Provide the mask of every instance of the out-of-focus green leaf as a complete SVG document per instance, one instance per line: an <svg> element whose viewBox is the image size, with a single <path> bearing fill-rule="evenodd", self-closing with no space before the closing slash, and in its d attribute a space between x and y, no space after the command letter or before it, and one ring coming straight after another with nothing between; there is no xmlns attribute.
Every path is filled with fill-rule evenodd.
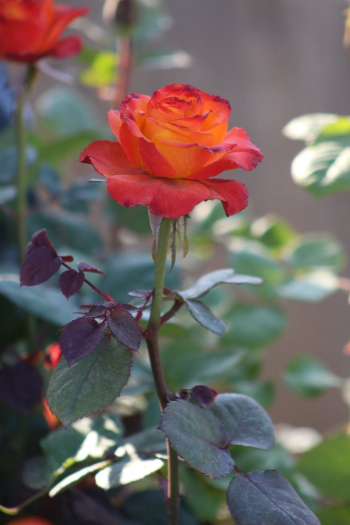
<svg viewBox="0 0 350 525"><path fill-rule="evenodd" d="M53 196L58 197L62 191L59 174L52 166L46 164L42 164L39 168L38 177L39 182L44 188L47 191Z"/></svg>
<svg viewBox="0 0 350 525"><path fill-rule="evenodd" d="M332 236L318 235L319 234L311 235L310 234L303 237L289 249L285 256L287 262L299 270L308 270L318 268L324 268L335 271L343 267L345 263L345 254L343 246L335 239Z"/></svg>
<svg viewBox="0 0 350 525"><path fill-rule="evenodd" d="M108 406L119 396L129 377L132 364L132 357L129 350L111 338L105 344L104 340L92 353L75 363L69 368L65 359L61 359L52 374L47 393L47 400L51 410L62 422L66 426L81 418L100 411Z"/></svg>
<svg viewBox="0 0 350 525"><path fill-rule="evenodd" d="M348 525L350 522L350 506L329 506L317 512L317 515L320 520L322 525Z"/></svg>
<svg viewBox="0 0 350 525"><path fill-rule="evenodd" d="M183 468L181 472L181 482L184 487L184 497L190 508L200 520L205 522L214 521L220 508L225 502L225 493L216 489L208 484L204 478L189 468Z"/></svg>
<svg viewBox="0 0 350 525"><path fill-rule="evenodd" d="M37 148L40 159L51 164L58 165L65 159L74 155L78 157L82 150L91 142L101 138L100 134L95 130L93 131L83 131L49 141L42 141L41 139L37 139L35 143Z"/></svg>
<svg viewBox="0 0 350 525"><path fill-rule="evenodd" d="M310 191L315 197L320 198L332 193L350 190L350 117L341 117L321 130L313 144L302 151L294 158L291 168L293 178L295 182Z"/></svg>
<svg viewBox="0 0 350 525"><path fill-rule="evenodd" d="M236 273L242 273L262 278L263 282L259 287L249 288L258 295L273 297L276 295L276 287L283 283L286 277L286 272L279 263L274 260L267 249L260 243L256 241L235 241L232 247L233 254L230 259L230 263L235 269Z"/></svg>
<svg viewBox="0 0 350 525"><path fill-rule="evenodd" d="M116 463L98 472L95 478L97 486L106 490L122 485L126 485L144 478L149 475L157 471L163 467L164 463L161 459L155 458L144 459L135 454L132 456L126 456Z"/></svg>
<svg viewBox="0 0 350 525"><path fill-rule="evenodd" d="M280 250L288 243L297 237L297 232L288 225L289 224L279 217L272 215L267 215L254 221L251 226L251 233L253 237L257 239L270 249L275 250Z"/></svg>
<svg viewBox="0 0 350 525"><path fill-rule="evenodd" d="M91 255L101 253L103 249L103 242L101 237L97 230L84 219L76 216L75 214L45 211L38 212L30 216L27 222L28 232L28 236L46 227L50 239L56 250L58 250L62 247L71 247L81 252Z"/></svg>
<svg viewBox="0 0 350 525"><path fill-rule="evenodd" d="M107 259L105 266L105 275L101 277L101 280L99 284L101 288L106 290L119 301L130 301L130 297L127 293L133 290L143 290L152 289L154 277L154 264L150 254L143 252L133 252L130 251L113 255ZM171 273L166 273L165 286L171 289L178 287L179 283L179 271L176 266Z"/></svg>
<svg viewBox="0 0 350 525"><path fill-rule="evenodd" d="M102 199L102 191L103 189L100 184L90 184L86 181L81 182L76 182L66 190L62 196L61 201L62 206L66 209L70 211L74 212L89 213L89 205L90 203L98 201Z"/></svg>
<svg viewBox="0 0 350 525"><path fill-rule="evenodd" d="M133 37L136 43L140 46L145 43L156 39L165 31L171 27L172 21L170 17L163 12L160 2L147 2L143 1L138 3L138 23L134 26Z"/></svg>
<svg viewBox="0 0 350 525"><path fill-rule="evenodd" d="M338 279L334 274L334 273L327 270L317 270L304 275L298 276L293 279L288 280L279 287L278 288L278 293L281 298L307 302L319 302L335 292L338 288Z"/></svg>
<svg viewBox="0 0 350 525"><path fill-rule="evenodd" d="M308 114L293 119L283 128L283 134L288 138L294 140L303 140L307 142L311 142L316 139L316 138L325 127L334 122L339 118L337 114L330 114L316 113L314 114Z"/></svg>
<svg viewBox="0 0 350 525"><path fill-rule="evenodd" d="M284 473L289 473L294 469L295 460L280 444L276 444L267 450L263 450L255 448L248 448L240 446L235 446L231 449L231 453L238 467L244 472L248 472L254 469L263 471L274 468L280 470Z"/></svg>
<svg viewBox="0 0 350 525"><path fill-rule="evenodd" d="M192 57L186 52L178 50L179 51L170 51L159 50L151 52L141 53L137 56L137 60L139 64L148 69L155 70L161 69L184 68L189 68L192 64Z"/></svg>
<svg viewBox="0 0 350 525"><path fill-rule="evenodd" d="M253 304L241 303L236 303L226 316L228 324L228 328L222 339L222 343L226 345L234 345L251 348L258 348L266 346L278 338L286 327L287 320L285 312L280 308L276 306L261 306Z"/></svg>
<svg viewBox="0 0 350 525"><path fill-rule="evenodd" d="M16 186L12 185L7 185L3 186L0 186L0 205L2 205L12 201L16 197L17 193L17 189Z"/></svg>
<svg viewBox="0 0 350 525"><path fill-rule="evenodd" d="M83 71L80 76L80 80L85 84L95 88L101 88L109 86L115 82L116 78L117 67L119 62L118 55L112 52L101 52L95 56L89 68Z"/></svg>
<svg viewBox="0 0 350 525"><path fill-rule="evenodd" d="M39 98L37 102L37 109L40 116L46 121L59 137L64 137L86 131L92 131L98 127L98 121L92 110L90 102L83 96L74 89L66 87L56 86L43 93Z"/></svg>
<svg viewBox="0 0 350 525"><path fill-rule="evenodd" d="M284 381L293 392L302 397L312 398L317 396L332 388L339 388L343 385L344 381L329 370L327 369L325 365L313 357L305 355L295 357L288 365L284 374Z"/></svg>
<svg viewBox="0 0 350 525"><path fill-rule="evenodd" d="M251 397L255 400L262 406L267 409L273 402L275 395L275 388L273 383L269 381L237 381L235 385L237 392Z"/></svg>
<svg viewBox="0 0 350 525"><path fill-rule="evenodd" d="M297 464L296 468L320 491L322 495L328 498L350 502L350 463L348 459L350 456L350 436L346 434L339 434L327 438L318 445L304 454Z"/></svg>
<svg viewBox="0 0 350 525"><path fill-rule="evenodd" d="M0 150L0 183L7 184L12 182L16 180L17 176L18 151L15 146L10 146ZM26 149L26 163L29 168L35 161L37 157L36 151L33 147L29 146Z"/></svg>
<svg viewBox="0 0 350 525"><path fill-rule="evenodd" d="M10 274L2 274L0 277L0 293L17 306L29 312L39 318L59 326L65 325L73 319L79 306L74 297L68 300L65 298L59 290L42 285L31 287L20 287L18 275Z"/></svg>
<svg viewBox="0 0 350 525"><path fill-rule="evenodd" d="M41 440L41 446L46 456L51 472L57 475L61 474L62 470L68 468L74 463L84 461L89 457L96 458L101 458L111 447L115 447L120 442L123 429L118 417L106 414L95 418L85 418L75 423L70 427L66 429L59 429L52 432Z"/></svg>

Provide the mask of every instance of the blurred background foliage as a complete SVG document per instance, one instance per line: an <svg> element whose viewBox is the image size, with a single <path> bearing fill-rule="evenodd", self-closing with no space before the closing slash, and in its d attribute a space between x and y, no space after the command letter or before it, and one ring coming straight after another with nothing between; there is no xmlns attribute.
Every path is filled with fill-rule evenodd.
<svg viewBox="0 0 350 525"><path fill-rule="evenodd" d="M1 367L0 372L0 503L11 508L41 490L45 494L23 511L43 515L55 523L76 524L165 525L164 496L164 441L158 429L159 409L144 346L137 355L130 381L121 396L103 415L82 419L64 431L49 411L44 398L59 328L75 317L81 303L92 301L94 292L84 289L67 301L59 291L56 276L46 286L18 288L19 260L14 217L14 201L16 197L17 154L12 116L18 86L19 70L0 65L0 244ZM350 389L347 369L341 375L322 362L314 345L301 349L296 342L292 358L278 371L269 365L282 347L281 339L287 329L291 303L316 305L336 293L350 292L350 280L346 278L347 255L340 241L327 231L298 232L284 217L271 213L254 217L251 209L226 219L220 206L209 202L196 207L189 222L190 253L184 260L178 255L176 268L167 275L167 287L178 290L188 287L201 274L223 268L234 268L236 272L261 277L263 285L218 286L203 301L229 326L221 339L198 324L183 310L162 329L162 358L170 391L203 383L220 392L239 392L250 396L271 410L282 384L305 402L332 390L338 391L338 403L350 404ZM104 184L87 184L89 168L78 166L77 156L90 141L112 136L98 104L117 107L130 86L130 73L191 67L194 59L183 49L166 49L157 40L171 25L171 18L160 1L119 2L116 24L112 2L105 3L104 16L111 28L87 18L74 24L88 37L85 49L65 70L65 64L44 63L41 69L55 80L48 89L43 78L26 108L28 187L27 200L27 236L44 227L59 254L69 253L103 270L105 275L92 275L91 281L119 301L131 301L128 291L152 288L153 264L150 252L151 238L147 212L144 208L124 209L107 196ZM276 430L277 443L269 452L235 446L232 452L240 470L278 468L320 518L322 525L346 524L350 523L350 439L347 421L339 419L338 427L322 436L325 427L306 418L302 428L288 426L293 406L286 406ZM306 146L292 162L292 178L317 198L350 190L350 119L341 115L316 113L292 120L283 130L288 138L306 141ZM213 480L204 478L181 464L182 500L181 525L232 523L224 498L230 479ZM28 341L28 311L35 320L35 329ZM8 523L7 516L0 514L0 523ZM340 349L330 348L336 357Z"/></svg>

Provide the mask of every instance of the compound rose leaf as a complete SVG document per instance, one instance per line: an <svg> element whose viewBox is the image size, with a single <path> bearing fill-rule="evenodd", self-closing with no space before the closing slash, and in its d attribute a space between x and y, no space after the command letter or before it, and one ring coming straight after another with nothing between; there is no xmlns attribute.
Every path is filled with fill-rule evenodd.
<svg viewBox="0 0 350 525"><path fill-rule="evenodd" d="M45 245L38 247L32 243L29 243L24 262L21 268L20 275L20 282L21 286L34 286L45 282L57 272L61 265L61 261L54 249Z"/></svg>
<svg viewBox="0 0 350 525"><path fill-rule="evenodd" d="M303 502L295 491L285 478L277 470L267 470L263 472L255 471L247 474L241 473L236 473L229 485L227 496L227 503L232 516L237 525L250 525L254 523L261 525L320 525L319 520Z"/></svg>
<svg viewBox="0 0 350 525"><path fill-rule="evenodd" d="M59 281L59 286L64 296L68 299L75 294L80 290L84 283L85 278L83 272L81 271L78 272L73 269L69 269L61 274Z"/></svg>
<svg viewBox="0 0 350 525"><path fill-rule="evenodd" d="M93 319L83 317L72 321L66 325L60 338L60 344L62 352L67 361L69 367L92 352L101 342L105 332L105 323L99 323Z"/></svg>
<svg viewBox="0 0 350 525"><path fill-rule="evenodd" d="M47 399L50 409L60 420L65 427L79 419L102 410L111 404L120 394L129 379L132 363L132 353L112 337L105 339L94 351L69 367L65 359L61 359L52 374L47 393Z"/></svg>
<svg viewBox="0 0 350 525"><path fill-rule="evenodd" d="M120 343L133 350L138 350L140 346L141 339L141 335L140 328L137 322L131 314L127 311L123 309L114 309L107 317L107 324L113 335L117 338Z"/></svg>

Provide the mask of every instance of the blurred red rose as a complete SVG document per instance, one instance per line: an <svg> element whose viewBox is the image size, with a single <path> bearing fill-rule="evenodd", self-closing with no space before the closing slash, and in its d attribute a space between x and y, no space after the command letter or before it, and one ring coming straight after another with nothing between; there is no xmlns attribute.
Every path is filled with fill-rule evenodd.
<svg viewBox="0 0 350 525"><path fill-rule="evenodd" d="M48 370L54 369L57 365L62 355L62 353L61 348L59 343L53 343L47 347L45 353L46 351L46 354L44 362L44 367Z"/></svg>
<svg viewBox="0 0 350 525"><path fill-rule="evenodd" d="M79 53L81 49L81 40L76 36L70 36L66 38L60 39L62 33L70 22L76 18L85 15L89 10L85 8L72 8L66 5L54 4L52 0L0 0L0 58L28 63L32 63L47 55L59 58L65 58Z"/></svg>
<svg viewBox="0 0 350 525"><path fill-rule="evenodd" d="M119 111L113 110L109 111L109 122L112 130L119 142L109 141L97 141L92 143L81 153L80 161L92 164L96 171L107 178L107 188L110 195L120 204L126 207L140 205L146 205L154 215L175 218L188 214L199 202L216 199L221 200L227 216L237 213L246 207L248 198L247 189L241 182L222 179L210 179L223 171L239 168L252 171L261 161L263 156L259 149L251 143L248 135L243 128L233 128L227 132L229 114L231 110L229 102L217 96L207 94L189 85L176 84L162 87L151 96L133 93L127 96L122 103Z"/></svg>
<svg viewBox="0 0 350 525"><path fill-rule="evenodd" d="M27 516L29 517L20 518L6 523L6 525L54 525L50 522L43 518L36 516Z"/></svg>

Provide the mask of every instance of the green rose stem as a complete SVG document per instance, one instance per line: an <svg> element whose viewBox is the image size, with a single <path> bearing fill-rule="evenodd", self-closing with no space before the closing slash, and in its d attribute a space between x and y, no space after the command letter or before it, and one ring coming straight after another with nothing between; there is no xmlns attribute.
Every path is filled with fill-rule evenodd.
<svg viewBox="0 0 350 525"><path fill-rule="evenodd" d="M147 343L150 360L160 406L163 411L168 402L167 389L160 357L158 334L161 323L161 307L162 303L166 263L171 225L171 219L163 218L158 231L158 242L153 293L150 318L147 329ZM178 460L176 452L172 449L167 438L168 462L168 499L167 503L168 521L168 525L178 525L178 505L179 487Z"/></svg>

